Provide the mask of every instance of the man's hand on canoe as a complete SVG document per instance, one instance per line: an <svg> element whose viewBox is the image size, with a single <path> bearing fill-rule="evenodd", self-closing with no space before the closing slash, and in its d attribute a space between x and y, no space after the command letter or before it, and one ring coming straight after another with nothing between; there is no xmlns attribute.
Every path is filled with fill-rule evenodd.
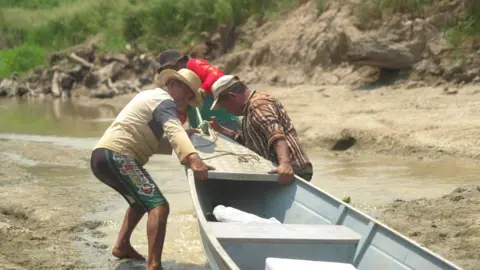
<svg viewBox="0 0 480 270"><path fill-rule="evenodd" d="M208 178L208 170L212 170L216 169L212 167L205 164L196 153L195 153L188 155L188 161L191 168L192 169L194 174L194 178L197 180L207 180Z"/></svg>
<svg viewBox="0 0 480 270"><path fill-rule="evenodd" d="M277 168L269 172L269 174L278 174L278 180L279 184L287 184L291 183L294 178L294 172L292 167L290 163L281 163Z"/></svg>
<svg viewBox="0 0 480 270"><path fill-rule="evenodd" d="M201 133L199 129L191 128L192 129L187 129L185 130L188 136L190 137L194 134L196 133L200 134Z"/></svg>

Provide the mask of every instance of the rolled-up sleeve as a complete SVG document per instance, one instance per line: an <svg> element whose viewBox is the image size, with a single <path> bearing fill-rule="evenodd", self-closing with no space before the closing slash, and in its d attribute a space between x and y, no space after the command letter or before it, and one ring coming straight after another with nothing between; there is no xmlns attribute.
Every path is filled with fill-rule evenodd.
<svg viewBox="0 0 480 270"><path fill-rule="evenodd" d="M240 131L236 131L235 130L233 139L240 144L245 145L244 136L243 138L243 133Z"/></svg>
<svg viewBox="0 0 480 270"><path fill-rule="evenodd" d="M212 70L211 72L209 69L208 74L205 80L202 84L200 88L205 90L205 91L207 95L212 94L212 89L211 89L214 83L218 80L219 76L219 75L216 71Z"/></svg>
<svg viewBox="0 0 480 270"><path fill-rule="evenodd" d="M177 110L177 106L173 101L168 99L160 103L153 112L153 118L156 124L161 125L166 136L177 156L181 164L187 164L186 157L191 154L196 152L194 147L178 118ZM160 140L159 147L164 146L165 145L165 141ZM160 152L160 148L156 151ZM169 149L164 149L167 151Z"/></svg>
<svg viewBox="0 0 480 270"><path fill-rule="evenodd" d="M253 114L251 123L255 129L261 131L268 140L268 147L270 148L276 140L281 139L286 139L285 131L279 120L279 114L275 108L274 104L269 102L269 103L256 106L251 112Z"/></svg>

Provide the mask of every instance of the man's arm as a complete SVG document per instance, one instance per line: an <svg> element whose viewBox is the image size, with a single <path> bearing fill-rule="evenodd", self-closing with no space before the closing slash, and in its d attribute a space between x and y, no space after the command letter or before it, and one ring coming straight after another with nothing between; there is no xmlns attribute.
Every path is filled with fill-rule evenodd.
<svg viewBox="0 0 480 270"><path fill-rule="evenodd" d="M278 167L268 173L279 175L278 180L280 184L289 184L294 178L294 174L290 158L290 152L286 138L285 132L283 127L280 123L278 114L273 103L269 102L260 105L252 111L253 115L252 120L252 124L256 130L257 129L263 133L268 140L268 148L273 147L277 157Z"/></svg>
<svg viewBox="0 0 480 270"><path fill-rule="evenodd" d="M173 149L168 139L168 137L164 136L163 136L162 137L159 141L158 140L159 144L155 153L157 154L166 155L171 155L173 150Z"/></svg>
<svg viewBox="0 0 480 270"><path fill-rule="evenodd" d="M251 118L253 127L263 133L268 140L268 148L273 148L277 154L279 163L282 162L290 162L290 152L288 146L284 129L279 120L279 116L275 107L272 102L268 102L257 106L254 110L251 110L252 116Z"/></svg>
<svg viewBox="0 0 480 270"><path fill-rule="evenodd" d="M243 134L239 131L236 132L227 128L224 127L219 124L215 117L211 117L211 121L209 123L210 125L215 131L220 133L234 140L243 145L244 145L244 143Z"/></svg>
<svg viewBox="0 0 480 270"><path fill-rule="evenodd" d="M188 164L187 156L197 153L187 134L185 130L182 126L178 118L177 107L174 101L170 99L166 99L159 104L157 106L153 111L153 118L154 124L162 128L171 146L182 164Z"/></svg>
<svg viewBox="0 0 480 270"><path fill-rule="evenodd" d="M278 139L273 143L275 151L277 155L278 163L281 164L290 164L290 151L286 139Z"/></svg>

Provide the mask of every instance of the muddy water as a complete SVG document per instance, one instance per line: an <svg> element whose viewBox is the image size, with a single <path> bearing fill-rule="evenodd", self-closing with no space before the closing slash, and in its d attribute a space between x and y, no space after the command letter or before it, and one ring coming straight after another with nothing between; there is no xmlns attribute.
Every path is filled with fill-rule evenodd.
<svg viewBox="0 0 480 270"><path fill-rule="evenodd" d="M347 158L334 156L324 153L310 152L315 169L314 184L332 194L339 197L346 195L352 196L353 204L374 214L376 209L395 199L413 199L423 197L437 197L449 192L460 184L476 183L480 169L477 164L460 161L444 161L440 162L414 161L390 158L364 157ZM0 139L33 141L71 147L71 151L80 151L74 149L91 149L111 120L119 112L107 107L97 108L81 107L73 103L56 101L56 103L47 102L35 103L16 102L0 103ZM64 185L78 186L86 189L100 198L104 198L103 202L95 206L95 211L85 214L82 219L97 222L102 225L97 228L78 233L76 244L82 257L93 267L100 269L144 269L144 265L126 261L116 261L109 255L109 251L116 238L127 204L112 191L95 179L90 172L86 161L79 162L78 166L68 167L49 162L38 163L15 153L0 150L0 154L23 165L31 173L44 180L36 184L51 188L60 188ZM171 210L164 253L164 257L166 269L208 269L196 226L196 221L193 215L188 185L182 169L173 156L154 156L146 167L170 202ZM146 229L146 217L140 223L133 235L132 244L143 254L147 254Z"/></svg>

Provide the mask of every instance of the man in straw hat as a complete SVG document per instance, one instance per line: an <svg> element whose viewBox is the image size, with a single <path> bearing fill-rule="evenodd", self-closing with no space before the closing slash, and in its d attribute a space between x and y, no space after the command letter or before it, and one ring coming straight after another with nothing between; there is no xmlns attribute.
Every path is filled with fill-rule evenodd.
<svg viewBox="0 0 480 270"><path fill-rule="evenodd" d="M220 125L216 119L212 118L210 124L214 130L228 136L252 150L258 154L278 165L277 169L269 172L279 174L279 182L283 184L290 183L293 179L293 175L296 174L309 182L313 174L313 168L308 157L299 142L295 128L284 107L277 99L264 93L249 89L237 76L229 75L225 75L218 79L212 87L214 100L211 109L224 108L228 112L238 116L244 116L242 120L242 128L241 132L236 132Z"/></svg>
<svg viewBox="0 0 480 270"><path fill-rule="evenodd" d="M91 170L98 179L122 195L130 206L127 211L115 246L112 251L114 256L122 258L146 259L130 245L130 237L134 229L144 214L148 213L147 229L148 245L148 269L162 269L161 258L169 209L169 204L161 191L143 166L145 165L153 154L171 154L173 148L181 164L188 165L193 170L195 179L200 180L206 180L208 176L208 166L201 160L189 138L193 130L184 130L178 118L177 107L188 103L192 106L197 107L202 105L202 97L197 91L201 83L200 78L194 73L186 68L178 71L164 70L159 76L160 83L165 87L140 92L127 104L110 126L96 145L91 157Z"/></svg>
<svg viewBox="0 0 480 270"><path fill-rule="evenodd" d="M205 59L196 58L191 59L185 55L181 55L178 51L172 50L166 50L160 54L159 58L160 66L156 72L160 72L165 69L171 69L178 70L182 68L187 68L193 71L200 77L202 83L199 89L200 92L204 98L204 105L200 109L200 113L203 119L206 120L213 116L223 125L231 129L236 130L240 128L240 122L237 116L235 116L222 109L212 111L210 108L213 101L211 88L218 78L224 75L222 71L208 63ZM182 124L186 122L187 118L189 123L192 128L197 128L200 123L199 123L195 109L190 106L183 108L179 107L179 116Z"/></svg>

